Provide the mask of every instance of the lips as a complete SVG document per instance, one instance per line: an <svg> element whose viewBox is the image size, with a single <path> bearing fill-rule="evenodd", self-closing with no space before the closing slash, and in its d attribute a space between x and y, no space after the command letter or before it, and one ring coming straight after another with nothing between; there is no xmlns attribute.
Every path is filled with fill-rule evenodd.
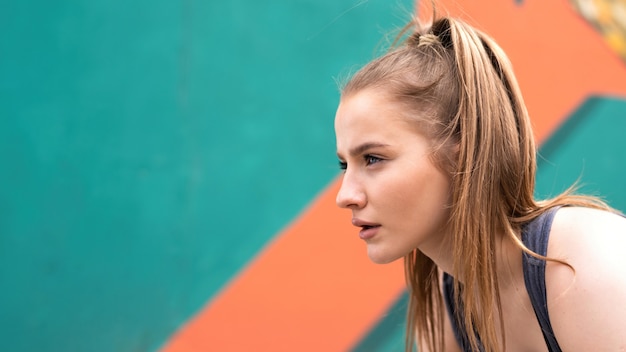
<svg viewBox="0 0 626 352"><path fill-rule="evenodd" d="M361 227L361 231L359 233L359 237L364 240L370 239L374 237L377 233L381 225L376 223L365 221L357 218L353 218L352 223L354 226Z"/></svg>
<svg viewBox="0 0 626 352"><path fill-rule="evenodd" d="M360 227L376 227L381 225L379 224L362 220L357 218L353 218L352 220L352 224L355 226Z"/></svg>

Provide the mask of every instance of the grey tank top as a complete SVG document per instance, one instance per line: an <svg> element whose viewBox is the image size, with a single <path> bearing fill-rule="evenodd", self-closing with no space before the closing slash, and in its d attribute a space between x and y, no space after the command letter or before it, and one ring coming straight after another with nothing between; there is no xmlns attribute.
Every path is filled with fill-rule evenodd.
<svg viewBox="0 0 626 352"><path fill-rule="evenodd" d="M536 316L541 327L544 339L550 352L557 352L561 351L552 329L548 313L545 280L546 262L523 253L523 269L525 284L528 293ZM524 226L522 230L522 241L531 251L546 257L549 235L553 219L558 207L550 209ZM456 306L454 300L454 288L452 276L444 273L443 281L444 299L449 317L457 340L462 350L471 352L468 337L465 331L463 320L457 321L455 316ZM480 346L480 336L478 340Z"/></svg>

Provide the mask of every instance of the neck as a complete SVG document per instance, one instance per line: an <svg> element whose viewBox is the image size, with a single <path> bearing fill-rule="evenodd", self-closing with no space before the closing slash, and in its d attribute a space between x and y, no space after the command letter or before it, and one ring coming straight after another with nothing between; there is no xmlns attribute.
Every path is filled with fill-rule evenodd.
<svg viewBox="0 0 626 352"><path fill-rule="evenodd" d="M497 236L495 243L496 267L496 273L499 283L501 289L508 286L519 279L523 279L522 266L522 251L512 239L502 234ZM454 265L454 250L450 231L437 237L438 240L420 246L419 250L436 264L439 269L462 281L462 278L455 274Z"/></svg>

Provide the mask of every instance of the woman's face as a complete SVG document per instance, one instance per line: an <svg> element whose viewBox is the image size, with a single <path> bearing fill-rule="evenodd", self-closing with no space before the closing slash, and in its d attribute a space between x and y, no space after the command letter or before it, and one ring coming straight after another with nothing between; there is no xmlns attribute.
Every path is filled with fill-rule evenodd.
<svg viewBox="0 0 626 352"><path fill-rule="evenodd" d="M416 130L403 115L400 106L372 89L354 93L344 98L340 104L336 114L335 125L337 152L341 165L346 168L336 201L340 207L352 210L352 224L361 228L358 236L367 243L368 256L374 263L387 263L402 257L417 247L426 254L439 252L445 233L444 229L449 216L450 191L451 185L450 176L434 165L430 157L430 140Z"/></svg>

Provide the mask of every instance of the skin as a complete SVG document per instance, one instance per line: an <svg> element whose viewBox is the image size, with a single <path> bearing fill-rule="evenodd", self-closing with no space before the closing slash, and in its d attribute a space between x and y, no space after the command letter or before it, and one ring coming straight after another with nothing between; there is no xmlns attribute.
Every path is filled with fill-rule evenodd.
<svg viewBox="0 0 626 352"><path fill-rule="evenodd" d="M567 267L554 263L548 263L546 270L546 286L550 316L554 332L562 349L566 351L626 351L626 258L623 252L626 247L626 219L617 215L592 209L571 207L560 209L555 217L548 246L548 256L564 259L575 268L575 273Z"/></svg>
<svg viewBox="0 0 626 352"><path fill-rule="evenodd" d="M363 223L378 225L375 236L366 240L368 256L374 263L387 263L403 257L415 248L428 252L441 250L445 234L445 225L449 217L450 177L434 165L430 157L431 144L428 138L418 132L402 114L401 109L384 95L371 90L366 90L344 98L337 111L335 122L338 157L345 167L342 184L337 196L337 204L352 211L355 227Z"/></svg>
<svg viewBox="0 0 626 352"><path fill-rule="evenodd" d="M343 98L336 115L335 124L338 158L346 168L337 198L337 205L352 211L354 225L378 225L367 233L375 235L366 239L368 257L375 263L387 263L400 258L416 248L431 258L442 271L451 272L452 265L451 250L447 245L446 221L450 214L448 208L450 201L450 177L433 163L430 157L431 141L417 130L402 114L402 109L380 91L365 90ZM574 268L575 272L563 264L548 262L546 272L547 300L551 323L557 339L563 351L626 351L626 257L622 254L626 246L626 219L610 213L586 208L566 207L557 212L551 229L547 256L564 260ZM522 269L521 250L505 236L497 236L496 255L501 294L507 352L528 351L548 351L525 287ZM444 337L446 342L446 351L461 351L454 338L450 323L446 314ZM498 321L495 325L500 333Z"/></svg>

